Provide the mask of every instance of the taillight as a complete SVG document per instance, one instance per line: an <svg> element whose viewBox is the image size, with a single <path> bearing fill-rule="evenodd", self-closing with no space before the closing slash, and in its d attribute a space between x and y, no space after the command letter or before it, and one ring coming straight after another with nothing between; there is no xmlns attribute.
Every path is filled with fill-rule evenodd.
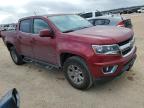
<svg viewBox="0 0 144 108"><path fill-rule="evenodd" d="M124 21L122 21L118 23L117 26L120 27L125 27L125 25Z"/></svg>

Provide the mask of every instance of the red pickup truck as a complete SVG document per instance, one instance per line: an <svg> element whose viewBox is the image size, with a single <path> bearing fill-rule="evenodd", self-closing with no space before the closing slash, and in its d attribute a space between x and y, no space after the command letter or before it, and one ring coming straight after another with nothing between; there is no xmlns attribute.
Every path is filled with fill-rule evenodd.
<svg viewBox="0 0 144 108"><path fill-rule="evenodd" d="M127 28L117 27L95 26L92 25L87 21L79 16L75 15L62 14L60 15L34 16L24 18L19 20L16 31L6 32L1 32L2 39L10 52L11 57L15 64L20 65L24 64L26 62L35 62L45 66L50 66L59 68L63 69L65 77L72 86L78 89L85 89L91 87L93 83L96 79L113 78L119 75L123 72L130 70L136 58L136 48L134 44L135 40L134 39L134 35L133 31Z"/></svg>

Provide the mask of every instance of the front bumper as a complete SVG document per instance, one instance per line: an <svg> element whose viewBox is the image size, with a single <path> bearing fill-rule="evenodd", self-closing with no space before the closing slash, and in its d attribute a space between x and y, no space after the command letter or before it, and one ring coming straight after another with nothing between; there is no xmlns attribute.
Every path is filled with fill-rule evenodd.
<svg viewBox="0 0 144 108"><path fill-rule="evenodd" d="M114 77L115 77L128 70L132 67L136 59L136 47L134 47L134 50L128 55L124 57L122 56L115 56L111 55L111 56L106 55L102 56L98 56L96 55L90 58L89 61L89 68L93 77L97 79L101 78ZM107 74L106 75L103 71L104 68L109 66L117 66L116 70L113 72Z"/></svg>

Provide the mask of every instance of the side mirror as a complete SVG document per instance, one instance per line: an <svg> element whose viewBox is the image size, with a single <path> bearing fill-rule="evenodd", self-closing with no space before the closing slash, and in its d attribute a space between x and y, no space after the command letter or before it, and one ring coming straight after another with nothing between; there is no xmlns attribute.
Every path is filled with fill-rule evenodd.
<svg viewBox="0 0 144 108"><path fill-rule="evenodd" d="M46 29L42 30L40 32L40 37L52 37L52 32L50 30Z"/></svg>
<svg viewBox="0 0 144 108"><path fill-rule="evenodd" d="M2 96L2 99L0 101L0 108L20 108L20 99L18 91L15 89L10 90L3 98Z"/></svg>

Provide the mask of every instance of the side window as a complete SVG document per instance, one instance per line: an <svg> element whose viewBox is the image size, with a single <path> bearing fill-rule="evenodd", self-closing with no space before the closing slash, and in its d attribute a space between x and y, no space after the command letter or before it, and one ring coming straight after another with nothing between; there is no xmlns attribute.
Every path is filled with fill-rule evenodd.
<svg viewBox="0 0 144 108"><path fill-rule="evenodd" d="M84 18L91 18L92 17L92 13L87 13L79 15Z"/></svg>
<svg viewBox="0 0 144 108"><path fill-rule="evenodd" d="M33 30L34 34L39 34L40 31L44 29L50 29L49 25L47 24L48 23L41 19L34 19L34 26Z"/></svg>
<svg viewBox="0 0 144 108"><path fill-rule="evenodd" d="M31 20L29 19L25 20L20 21L20 31L28 33L32 32L31 31Z"/></svg>
<svg viewBox="0 0 144 108"><path fill-rule="evenodd" d="M95 17L100 16L102 16L102 13L100 12L95 12Z"/></svg>
<svg viewBox="0 0 144 108"><path fill-rule="evenodd" d="M106 19L96 19L94 25L109 25L110 21Z"/></svg>

